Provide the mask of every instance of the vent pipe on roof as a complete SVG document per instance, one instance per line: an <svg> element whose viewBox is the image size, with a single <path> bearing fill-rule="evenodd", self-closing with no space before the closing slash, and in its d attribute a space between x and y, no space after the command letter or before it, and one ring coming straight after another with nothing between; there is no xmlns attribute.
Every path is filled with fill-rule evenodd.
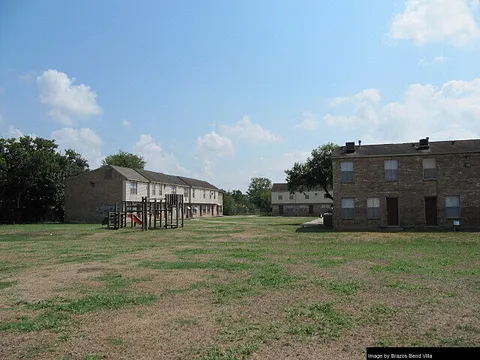
<svg viewBox="0 0 480 360"><path fill-rule="evenodd" d="M361 147L361 140L358 140L358 147Z"/></svg>

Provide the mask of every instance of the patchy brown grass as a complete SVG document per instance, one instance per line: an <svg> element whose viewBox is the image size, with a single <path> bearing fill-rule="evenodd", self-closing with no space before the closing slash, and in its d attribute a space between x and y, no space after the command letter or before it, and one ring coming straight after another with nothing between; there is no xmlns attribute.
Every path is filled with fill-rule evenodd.
<svg viewBox="0 0 480 360"><path fill-rule="evenodd" d="M84 359L88 358L115 359L333 359L363 358L367 346L478 346L480 342L480 315L478 298L480 294L480 241L475 233L439 233L431 234L395 233L297 233L295 224L307 219L254 217L187 222L184 229L150 231L145 233L135 230L106 231L94 226L21 226L0 228L0 254L5 261L2 265L0 297L0 359Z"/></svg>

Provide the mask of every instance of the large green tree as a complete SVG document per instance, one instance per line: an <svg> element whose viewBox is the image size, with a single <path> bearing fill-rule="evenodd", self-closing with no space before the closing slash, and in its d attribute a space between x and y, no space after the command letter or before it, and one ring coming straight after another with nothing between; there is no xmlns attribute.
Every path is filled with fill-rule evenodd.
<svg viewBox="0 0 480 360"><path fill-rule="evenodd" d="M8 139L0 138L0 221L30 222L43 220L48 211L56 211L58 215L62 217L65 187L65 182L68 177L78 174L88 169L88 162L77 153L68 149L64 155L60 154L54 141L37 137L24 136L17 140L12 138Z"/></svg>
<svg viewBox="0 0 480 360"><path fill-rule="evenodd" d="M112 165L130 168L139 169L144 169L146 162L143 157L138 155L121 150L119 150L117 154L110 155L105 158L102 163L103 166Z"/></svg>
<svg viewBox="0 0 480 360"><path fill-rule="evenodd" d="M291 169L285 171L289 190L292 191L307 191L314 188L322 188L325 192L327 197L333 200L333 196L330 192L333 186L332 156L333 151L339 146L333 143L327 143L312 151L310 157L303 163L296 162Z"/></svg>
<svg viewBox="0 0 480 360"><path fill-rule="evenodd" d="M263 211L269 212L271 209L271 195L272 183L270 179L262 177L255 177L251 179L247 192L247 195L251 203L255 205L255 207Z"/></svg>
<svg viewBox="0 0 480 360"><path fill-rule="evenodd" d="M247 195L242 193L240 190L234 190L230 191L224 191L223 198L223 215L232 215L249 214L254 212L255 207L249 200Z"/></svg>

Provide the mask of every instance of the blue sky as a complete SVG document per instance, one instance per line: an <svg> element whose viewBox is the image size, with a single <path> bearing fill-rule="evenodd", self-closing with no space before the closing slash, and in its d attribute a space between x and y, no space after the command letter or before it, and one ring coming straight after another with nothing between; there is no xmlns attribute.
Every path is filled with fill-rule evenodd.
<svg viewBox="0 0 480 360"><path fill-rule="evenodd" d="M121 149L142 155L147 161L147 169L205 179L224 189L247 189L250 177L265 176L276 182L284 181L284 172L296 161L304 161L312 149L327 142L342 143L361 139L363 144L411 141L427 136L432 140L480 138L480 0L351 0L225 1L221 0L119 1L3 0L0 4L0 136L17 137L23 134L56 139L61 149L74 148L88 159L91 168L97 168L103 157Z"/></svg>

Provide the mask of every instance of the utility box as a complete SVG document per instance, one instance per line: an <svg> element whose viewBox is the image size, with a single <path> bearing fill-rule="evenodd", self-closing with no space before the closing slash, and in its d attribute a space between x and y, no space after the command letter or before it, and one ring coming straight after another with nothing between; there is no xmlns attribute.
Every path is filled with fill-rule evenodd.
<svg viewBox="0 0 480 360"><path fill-rule="evenodd" d="M325 213L323 216L323 225L327 227L333 227L333 215L330 213Z"/></svg>

